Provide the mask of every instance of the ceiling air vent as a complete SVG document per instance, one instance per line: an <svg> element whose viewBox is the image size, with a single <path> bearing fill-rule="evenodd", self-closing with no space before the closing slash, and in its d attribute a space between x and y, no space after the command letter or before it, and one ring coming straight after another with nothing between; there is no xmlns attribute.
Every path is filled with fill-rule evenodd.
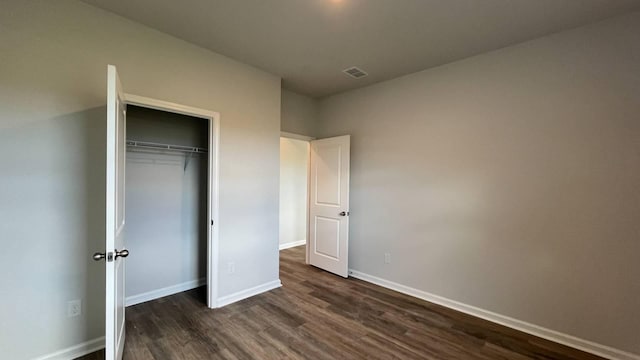
<svg viewBox="0 0 640 360"><path fill-rule="evenodd" d="M368 74L364 71L360 69L357 67L353 67L343 70L343 72L349 76L354 78L357 79L364 77L366 77Z"/></svg>

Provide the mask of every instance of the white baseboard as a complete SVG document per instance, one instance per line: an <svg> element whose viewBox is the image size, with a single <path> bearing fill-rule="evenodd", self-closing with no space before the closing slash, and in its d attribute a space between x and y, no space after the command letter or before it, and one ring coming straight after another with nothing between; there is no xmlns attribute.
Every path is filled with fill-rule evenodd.
<svg viewBox="0 0 640 360"><path fill-rule="evenodd" d="M76 345L45 355L39 357L33 360L65 360L74 359L86 355L104 348L105 346L105 340L104 336L99 338L95 339Z"/></svg>
<svg viewBox="0 0 640 360"><path fill-rule="evenodd" d="M298 241L282 244L279 245L279 250L282 250L294 247L301 246L306 244L306 240L302 240Z"/></svg>
<svg viewBox="0 0 640 360"><path fill-rule="evenodd" d="M640 360L640 355L627 352L607 346L539 326L506 316L472 306L400 284L350 269L348 274L355 278L368 282L424 300L508 327L542 338L574 348L606 358L614 360Z"/></svg>
<svg viewBox="0 0 640 360"><path fill-rule="evenodd" d="M217 303L217 308L222 307L230 304L250 297L282 286L280 279L270 282L251 288L229 295L218 298Z"/></svg>
<svg viewBox="0 0 640 360"><path fill-rule="evenodd" d="M207 284L206 278L202 278L197 280L194 280L171 286L151 291L136 295L126 297L125 302L125 306L129 306L138 304L171 295L189 290L205 285Z"/></svg>

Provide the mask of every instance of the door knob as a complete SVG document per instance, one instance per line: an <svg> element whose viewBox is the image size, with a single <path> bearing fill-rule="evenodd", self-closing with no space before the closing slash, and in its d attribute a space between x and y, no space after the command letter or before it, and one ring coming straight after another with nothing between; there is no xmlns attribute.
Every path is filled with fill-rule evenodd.
<svg viewBox="0 0 640 360"><path fill-rule="evenodd" d="M104 259L105 259L109 262L113 261L119 257L125 258L129 255L129 251L125 249L118 251L116 248L115 252L115 256L114 257L114 253L109 252L108 256L104 253L102 253L98 252L94 253L92 257L94 261L100 261Z"/></svg>
<svg viewBox="0 0 640 360"><path fill-rule="evenodd" d="M339 216L348 216L349 214L349 212L347 212L343 211L339 213Z"/></svg>

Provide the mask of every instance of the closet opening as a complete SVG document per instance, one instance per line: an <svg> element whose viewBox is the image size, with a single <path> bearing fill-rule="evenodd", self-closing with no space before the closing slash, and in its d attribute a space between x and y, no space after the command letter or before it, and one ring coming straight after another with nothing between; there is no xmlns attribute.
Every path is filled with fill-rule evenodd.
<svg viewBox="0 0 640 360"><path fill-rule="evenodd" d="M207 288L207 279L211 278L212 230L213 221L212 200L215 188L212 184L213 165L212 147L213 120L141 105L128 103L126 110L126 140L127 144L125 178L126 183L125 202L126 242L131 255L127 259L125 274L125 305L129 306L194 289L194 295L204 304L214 308L211 294L216 290Z"/></svg>

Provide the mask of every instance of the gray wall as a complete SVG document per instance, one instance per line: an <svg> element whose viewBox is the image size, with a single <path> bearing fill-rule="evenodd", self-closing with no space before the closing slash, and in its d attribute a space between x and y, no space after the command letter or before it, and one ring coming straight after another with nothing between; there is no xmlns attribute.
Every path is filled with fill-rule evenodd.
<svg viewBox="0 0 640 360"><path fill-rule="evenodd" d="M318 101L307 96L283 89L281 100L281 131L312 137L316 137L318 132Z"/></svg>
<svg viewBox="0 0 640 360"><path fill-rule="evenodd" d="M206 278L207 251L207 173L208 159L206 155L149 151L145 149L130 148L127 154L126 173L126 243L131 255L126 259L126 298L174 286L197 283L200 279ZM208 148L208 120L132 106L127 106L127 139L197 147Z"/></svg>
<svg viewBox="0 0 640 360"><path fill-rule="evenodd" d="M4 359L26 359L60 350L104 335L104 265L90 261L91 254L104 248L104 200L106 65L116 64L126 92L221 112L220 175L220 267L225 270L227 262L235 261L235 275L220 270L219 283L220 297L278 279L278 216L280 105L280 78L76 1L3 0L0 15L0 216L0 237L4 247L0 255L0 306L0 347ZM83 316L66 318L66 301L83 298Z"/></svg>
<svg viewBox="0 0 640 360"><path fill-rule="evenodd" d="M208 128L209 120L169 112L156 110L137 106L127 105L127 140L136 140L141 141L208 148Z"/></svg>
<svg viewBox="0 0 640 360"><path fill-rule="evenodd" d="M355 270L541 326L628 351L640 354L640 260L640 100L640 13L630 15L550 36L332 97L320 102L321 136L352 134L350 265ZM384 252L391 252L392 264L384 264Z"/></svg>

